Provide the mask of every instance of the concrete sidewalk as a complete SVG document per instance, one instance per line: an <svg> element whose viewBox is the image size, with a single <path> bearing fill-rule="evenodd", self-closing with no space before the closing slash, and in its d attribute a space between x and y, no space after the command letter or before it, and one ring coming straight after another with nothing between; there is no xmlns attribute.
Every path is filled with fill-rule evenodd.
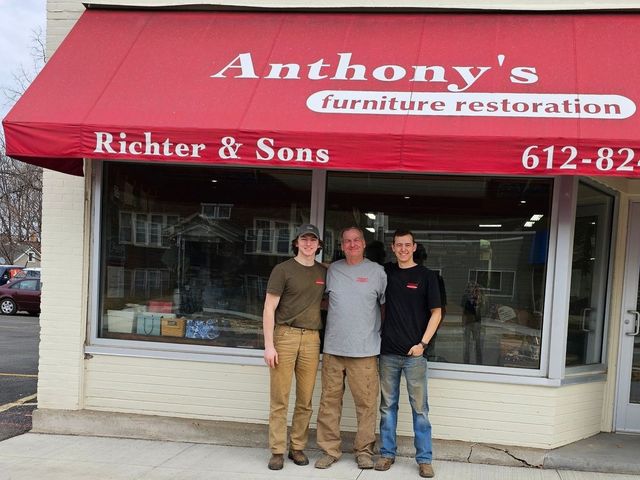
<svg viewBox="0 0 640 480"><path fill-rule="evenodd" d="M268 425L220 421L92 411L34 410L33 415L34 427L32 433L74 435L79 436L121 438L253 448L257 451L264 449L268 442ZM636 475L640 478L640 435L602 433L565 446L550 450L516 446L497 445L438 439L433 440L435 460L454 463L560 470L569 470ZM415 451L412 437L398 436L398 457L412 458ZM342 432L342 446L345 453L353 450L354 432ZM318 451L315 430L310 429L308 448L309 452Z"/></svg>
<svg viewBox="0 0 640 480"><path fill-rule="evenodd" d="M238 447L204 444L82 436L73 436L29 433L0 442L0 480L200 480L223 479L227 480L264 479L315 479L350 480L419 479L415 463L412 459L398 457L395 465L387 472L358 469L352 455L346 453L339 462L327 470L316 470L312 465L319 455L319 451L310 451L311 466L298 467L288 460L283 471L271 472L265 467L271 453L265 448ZM434 461L436 479L443 480L614 480L640 479L639 475L630 475L487 465L447 461Z"/></svg>

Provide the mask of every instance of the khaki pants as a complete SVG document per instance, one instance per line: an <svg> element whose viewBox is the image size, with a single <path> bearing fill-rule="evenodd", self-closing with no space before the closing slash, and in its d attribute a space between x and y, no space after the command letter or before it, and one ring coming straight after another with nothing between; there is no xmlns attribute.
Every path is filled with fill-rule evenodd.
<svg viewBox="0 0 640 480"><path fill-rule="evenodd" d="M287 415L291 385L294 374L296 379L296 398L291 427L291 441L290 448L296 450L302 450L306 447L308 436L309 424L312 413L312 399L319 362L320 339L318 331L277 325L274 332L274 345L278 355L278 363L275 368L270 369L270 404L269 427L269 446L273 454L284 454L287 446Z"/></svg>
<svg viewBox="0 0 640 480"><path fill-rule="evenodd" d="M326 453L339 459L342 453L341 448L340 426L345 386L345 379L348 379L349 386L355 403L357 420L357 431L354 443L354 453L364 453L372 455L375 442L375 433L378 395L379 391L379 378L377 357L366 357L360 358L337 356L325 353L323 357L322 378L322 390L317 425L317 444Z"/></svg>

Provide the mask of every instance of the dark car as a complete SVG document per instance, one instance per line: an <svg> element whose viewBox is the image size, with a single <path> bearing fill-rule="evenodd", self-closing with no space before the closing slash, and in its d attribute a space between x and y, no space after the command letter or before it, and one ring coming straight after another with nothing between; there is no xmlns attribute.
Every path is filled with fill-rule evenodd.
<svg viewBox="0 0 640 480"><path fill-rule="evenodd" d="M15 265L0 265L0 286L4 285L19 272L23 271L23 267Z"/></svg>
<svg viewBox="0 0 640 480"><path fill-rule="evenodd" d="M34 315L40 313L41 286L41 282L39 278L25 278L23 279L17 279L3 286L0 286L0 314L8 315L12 315L19 311L26 311L30 314Z"/></svg>

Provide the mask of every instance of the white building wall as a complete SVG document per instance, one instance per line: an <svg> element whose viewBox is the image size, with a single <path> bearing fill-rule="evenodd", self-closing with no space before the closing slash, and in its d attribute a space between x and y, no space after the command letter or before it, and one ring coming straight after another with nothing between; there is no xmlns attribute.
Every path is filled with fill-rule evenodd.
<svg viewBox="0 0 640 480"><path fill-rule="evenodd" d="M86 285L84 278L84 259L86 251L84 247L84 194L85 182L84 178L67 175L45 169L43 177L42 266L42 312L40 316L41 331L38 388L39 408L78 409L82 403L83 363L83 351L85 335Z"/></svg>
<svg viewBox="0 0 640 480"><path fill-rule="evenodd" d="M265 367L99 355L85 361L83 349L87 324L88 242L84 179L45 170L44 179L42 254L43 260L43 304L38 395L40 409L87 409L209 419L266 423L268 414L268 373ZM615 377L610 371L607 383L589 383L558 388L438 379L430 380L431 417L436 438L551 448L595 434L610 425ZM85 8L80 0L48 0L47 44L49 55L55 50ZM534 2L497 0L490 3L497 8L639 8L640 1L619 0L614 2L538 0ZM479 7L475 1L407 1L400 3L379 0L351 1L326 0L312 3L319 6L413 6L450 8ZM411 417L406 396L403 400L398 430L401 435L412 435ZM221 0L218 4L309 6L304 0L237 2ZM352 400L347 397L343 419L344 430L355 429L355 414ZM102 4L157 5L180 4L176 2L151 1L122 2L103 0ZM609 362L613 360L617 336L609 335ZM316 412L321 384L318 380L314 407ZM623 240L618 237L618 251L624 251ZM621 257L619 252L614 264L620 265Z"/></svg>
<svg viewBox="0 0 640 480"><path fill-rule="evenodd" d="M82 13L85 9L83 3L78 0L47 0L47 23L46 34L48 59L66 36Z"/></svg>
<svg viewBox="0 0 640 480"><path fill-rule="evenodd" d="M119 356L96 355L86 362L85 408L92 410L268 424L269 398L269 375L266 367L138 358ZM548 449L599 433L604 389L604 382L569 386L560 388L434 379L430 383L430 414L435 438L523 446ZM413 434L411 413L407 396L402 394L397 434L409 436ZM344 431L356 431L355 408L351 396L346 394L342 424ZM313 428L318 408L320 392L320 378L318 374L314 399Z"/></svg>
<svg viewBox="0 0 640 480"><path fill-rule="evenodd" d="M601 423L605 386L604 382L596 382L567 386L556 390L555 406L553 414L553 433L551 437L549 448L555 448L593 435L601 431Z"/></svg>

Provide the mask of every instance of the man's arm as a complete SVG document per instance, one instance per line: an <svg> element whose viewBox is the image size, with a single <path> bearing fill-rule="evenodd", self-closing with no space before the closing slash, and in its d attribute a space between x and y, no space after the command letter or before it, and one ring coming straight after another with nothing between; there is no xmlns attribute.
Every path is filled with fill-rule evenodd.
<svg viewBox="0 0 640 480"><path fill-rule="evenodd" d="M425 344L428 344L435 333L441 321L442 315L442 308L434 308L429 311L431 311L431 315L428 322L427 327L421 339ZM408 355L413 356L419 356L423 355L425 348L419 343L409 349Z"/></svg>
<svg viewBox="0 0 640 480"><path fill-rule="evenodd" d="M265 348L264 357L265 362L270 368L274 368L278 363L278 355L275 349L274 344L275 311L280 301L280 297L267 292L263 310L263 326L264 344Z"/></svg>

